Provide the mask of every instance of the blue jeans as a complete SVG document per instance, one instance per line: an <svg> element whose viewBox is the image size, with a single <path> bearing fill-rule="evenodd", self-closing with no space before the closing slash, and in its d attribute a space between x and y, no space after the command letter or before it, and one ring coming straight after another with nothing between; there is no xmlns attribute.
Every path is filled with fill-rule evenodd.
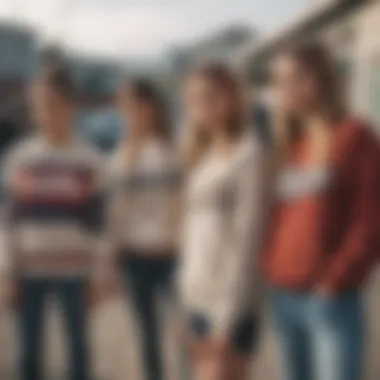
<svg viewBox="0 0 380 380"><path fill-rule="evenodd" d="M86 281L79 279L60 279L31 278L20 280L20 296L21 300L20 313L21 355L21 380L41 380L43 375L41 359L43 351L42 347L44 328L45 301L48 295L52 294L56 295L61 303L67 330L68 339L69 357L71 364L71 370L68 378L74 380L88 380L87 349L85 310L85 301Z"/></svg>
<svg viewBox="0 0 380 380"><path fill-rule="evenodd" d="M299 293L281 290L273 290L272 296L274 315L279 337L284 369L283 376L284 380L360 380L362 371L364 332L363 304L361 295L357 293L348 293L329 299L310 293Z"/></svg>

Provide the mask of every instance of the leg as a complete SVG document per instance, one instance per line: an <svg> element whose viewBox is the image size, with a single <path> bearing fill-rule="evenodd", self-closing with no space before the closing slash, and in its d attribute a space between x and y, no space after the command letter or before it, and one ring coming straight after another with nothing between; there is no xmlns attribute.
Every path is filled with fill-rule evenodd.
<svg viewBox="0 0 380 380"><path fill-rule="evenodd" d="M246 318L244 318L238 323L237 323L231 336L231 352L228 365L228 379L233 380L237 379L242 380L248 379L250 370L251 357L256 351L257 346L259 342L260 326L259 317L253 315Z"/></svg>
<svg viewBox="0 0 380 380"><path fill-rule="evenodd" d="M157 307L155 298L157 283L157 275L150 264L149 260L130 258L125 264L125 276L126 276L135 311L137 315L137 321L139 325L142 341L142 357L146 374L148 380L162 380L163 376L162 361L159 338L159 321L157 313Z"/></svg>
<svg viewBox="0 0 380 380"><path fill-rule="evenodd" d="M313 325L314 358L316 375L316 380L357 380L361 379L363 355L364 325L362 300L359 294L350 294L340 296L336 299L328 300L315 297L315 307L311 321Z"/></svg>
<svg viewBox="0 0 380 380"><path fill-rule="evenodd" d="M175 296L173 286L173 277L175 272L176 266L176 261L175 257L170 257L168 258L164 258L156 260L152 262L154 269L155 274L154 275L156 279L156 284L160 289L163 293L166 298L174 304Z"/></svg>
<svg viewBox="0 0 380 380"><path fill-rule="evenodd" d="M20 322L21 344L21 378L24 380L42 380L42 365L41 361L44 323L44 304L45 298L49 290L49 285L47 280L38 280L31 279L21 281L20 292Z"/></svg>
<svg viewBox="0 0 380 380"><path fill-rule="evenodd" d="M205 315L201 313L191 313L186 316L187 332L187 341L189 345L191 354L191 358L193 362L193 374L195 380L229 380L227 371L228 369L227 362L229 358L230 349L226 346L226 350L221 350L212 340L210 335L212 327L210 319Z"/></svg>
<svg viewBox="0 0 380 380"><path fill-rule="evenodd" d="M308 332L304 323L304 316L307 305L307 297L301 294L294 294L281 291L276 291L273 296L273 307L275 320L277 327L277 331L279 335L281 354L283 361L284 375L284 379L289 380L311 380L311 373L309 351L310 349Z"/></svg>
<svg viewBox="0 0 380 380"><path fill-rule="evenodd" d="M176 330L175 336L178 347L178 364L180 376L180 379L184 380L188 380L192 379L189 358L189 354L187 351L187 346L183 337L184 335L182 323L180 319L180 314L178 308L176 289L174 287L173 281L177 264L177 257L176 253L174 253L168 257L157 261L157 279L160 290L164 297L170 311L175 317L175 326L172 328ZM160 347L162 347L161 343Z"/></svg>
<svg viewBox="0 0 380 380"><path fill-rule="evenodd" d="M227 373L221 369L221 363L217 355L211 352L208 356L198 358L195 363L195 380L229 380L227 377Z"/></svg>
<svg viewBox="0 0 380 380"><path fill-rule="evenodd" d="M207 336L199 336L193 332L190 332L189 340L188 341L190 348L191 356L193 364L193 376L194 380L223 380L226 378L222 377L221 364L217 350L213 347ZM223 375L227 375L225 372Z"/></svg>
<svg viewBox="0 0 380 380"><path fill-rule="evenodd" d="M89 380L88 355L88 345L86 327L85 295L87 286L85 280L75 279L68 279L66 280L56 280L55 289L57 295L61 302L67 329L69 354L71 371L70 378L73 380Z"/></svg>
<svg viewBox="0 0 380 380"><path fill-rule="evenodd" d="M238 355L235 353L233 353L229 360L227 375L227 380L248 380L250 375L251 364L250 357L246 355Z"/></svg>

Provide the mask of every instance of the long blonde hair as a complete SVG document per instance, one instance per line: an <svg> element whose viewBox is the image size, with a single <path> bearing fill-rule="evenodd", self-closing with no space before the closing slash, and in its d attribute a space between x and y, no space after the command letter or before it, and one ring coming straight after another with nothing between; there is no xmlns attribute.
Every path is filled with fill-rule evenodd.
<svg viewBox="0 0 380 380"><path fill-rule="evenodd" d="M196 68L190 75L188 79L200 78L206 81L210 81L222 91L228 94L231 104L231 114L226 124L228 135L231 140L236 140L243 135L245 124L243 108L242 91L238 80L232 71L226 66L220 63L209 63ZM187 138L186 153L185 159L189 167L193 167L205 153L209 147L211 142L210 136L205 127L200 125L186 125L189 130L189 134Z"/></svg>
<svg viewBox="0 0 380 380"><path fill-rule="evenodd" d="M318 85L321 118L323 122L323 128L329 128L340 121L345 115L346 109L341 87L340 78L334 61L329 51L325 45L318 41L314 41L306 43L288 47L283 50L277 55L291 58L308 71L314 78ZM304 127L300 121L293 117L288 115L275 115L274 126L274 132L275 142L280 157L283 158L290 152L300 137Z"/></svg>

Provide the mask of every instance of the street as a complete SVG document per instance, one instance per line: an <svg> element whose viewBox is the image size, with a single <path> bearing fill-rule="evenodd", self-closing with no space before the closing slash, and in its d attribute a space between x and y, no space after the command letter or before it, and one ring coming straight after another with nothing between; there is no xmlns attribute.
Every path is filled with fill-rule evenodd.
<svg viewBox="0 0 380 380"><path fill-rule="evenodd" d="M127 379L142 380L138 349L138 341L134 326L133 315L122 295L108 301L97 310L92 313L90 323L91 329L94 378L101 380L122 380ZM365 380L378 380L380 376L380 304L378 300L380 293L380 272L373 278L368 292L367 303L370 309L369 318L369 339ZM47 380L64 379L65 357L64 344L58 306L52 301L48 321L45 349ZM14 380L15 376L17 350L15 324L15 317L3 311L0 317L0 337L1 343L0 364L0 379L5 380ZM277 375L279 367L276 355L275 340L269 317L265 321L265 329L259 354L257 360L253 360L253 369L252 379L259 380L281 380ZM175 315L165 311L163 306L164 321L162 330L165 337L165 353L167 376L168 380L181 380L180 374L183 362L181 358L182 351L178 347L175 337Z"/></svg>

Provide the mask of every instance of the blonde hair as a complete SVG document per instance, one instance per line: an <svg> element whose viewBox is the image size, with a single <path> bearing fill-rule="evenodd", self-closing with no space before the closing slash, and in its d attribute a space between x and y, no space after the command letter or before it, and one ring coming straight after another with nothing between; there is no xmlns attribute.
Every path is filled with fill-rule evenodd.
<svg viewBox="0 0 380 380"><path fill-rule="evenodd" d="M335 63L329 51L325 45L317 41L313 41L305 44L301 44L284 49L277 55L281 57L288 57L294 60L305 69L313 76L318 85L321 119L323 123L322 128L329 128L341 120L345 114L345 104L342 93L340 79ZM279 151L281 157L286 156L292 149L294 145L299 139L304 127L300 121L289 115L280 115L276 114L274 122L274 133L275 143Z"/></svg>
<svg viewBox="0 0 380 380"><path fill-rule="evenodd" d="M188 80L199 78L212 83L222 91L228 94L231 104L232 111L226 126L228 135L231 140L236 140L242 136L245 128L243 106L243 96L239 82L233 72L225 65L218 63L211 63L199 67L190 74ZM189 130L189 135L187 136L186 153L185 161L189 167L193 167L205 153L210 145L211 139L206 127L199 125L186 125Z"/></svg>

